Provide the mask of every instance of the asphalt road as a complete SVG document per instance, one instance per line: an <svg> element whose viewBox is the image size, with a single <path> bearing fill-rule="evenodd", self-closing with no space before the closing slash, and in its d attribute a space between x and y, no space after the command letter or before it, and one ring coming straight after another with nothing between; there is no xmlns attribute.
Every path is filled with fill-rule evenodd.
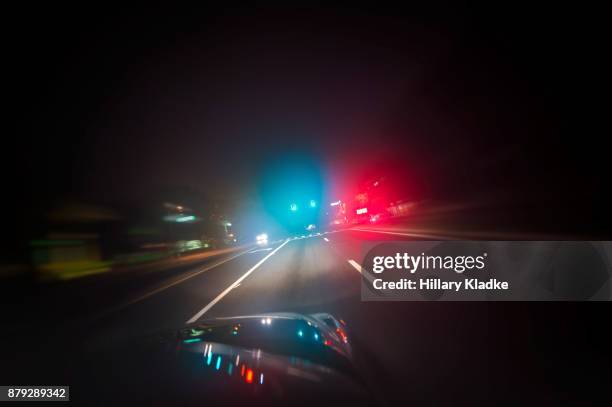
<svg viewBox="0 0 612 407"><path fill-rule="evenodd" d="M189 321L214 317L290 311L303 313L328 312L346 321L352 343L358 353L359 363L382 401L427 402L467 401L471 403L501 401L552 403L562 400L580 401L583 394L603 389L605 379L590 370L601 356L599 350L607 347L609 336L603 336L595 316L582 304L388 302L362 302L360 294L361 274L350 261L360 262L362 241L402 240L415 238L408 235L358 231L342 231L299 239L278 241L264 248L256 247L194 265L180 266L163 272L143 271L130 276L114 275L92 277L54 288L45 293L35 292L3 308L4 332L2 380L12 383L69 383L79 375L82 355L123 341L165 329L177 329ZM588 341L569 327L579 324L590 327ZM582 371L580 383L566 375L566 371ZM571 350L560 344L574 341Z"/></svg>

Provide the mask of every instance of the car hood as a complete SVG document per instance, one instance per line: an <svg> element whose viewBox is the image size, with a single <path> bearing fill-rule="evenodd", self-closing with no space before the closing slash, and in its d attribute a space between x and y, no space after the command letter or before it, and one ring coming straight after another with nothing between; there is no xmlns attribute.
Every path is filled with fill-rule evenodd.
<svg viewBox="0 0 612 407"><path fill-rule="evenodd" d="M157 337L155 351L143 344L132 345L132 359L117 379L135 388L149 388L148 394L133 393L135 401L150 401L192 404L207 402L234 404L256 400L258 404L306 404L322 400L327 404L354 402L362 404L367 398L364 384L354 366L351 346L344 323L329 314L266 313L204 320L187 326L170 335L166 334ZM145 367L138 371L134 366ZM141 359L133 357L137 353Z"/></svg>
<svg viewBox="0 0 612 407"><path fill-rule="evenodd" d="M346 333L344 324L329 314L269 313L208 320L193 324L179 331L177 350L179 362L182 367L203 380L216 381L216 388L223 387L234 392L246 392L283 399L289 387L294 395L297 389L319 392L324 388L334 392L360 392L359 380L353 367L351 347Z"/></svg>

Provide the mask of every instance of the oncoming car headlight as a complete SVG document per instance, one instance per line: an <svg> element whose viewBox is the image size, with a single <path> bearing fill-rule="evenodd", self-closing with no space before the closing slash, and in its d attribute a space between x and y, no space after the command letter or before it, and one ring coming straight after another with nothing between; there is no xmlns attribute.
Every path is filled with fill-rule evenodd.
<svg viewBox="0 0 612 407"><path fill-rule="evenodd" d="M256 236L256 240L257 244L262 245L266 245L268 242L268 235L264 233L263 233Z"/></svg>

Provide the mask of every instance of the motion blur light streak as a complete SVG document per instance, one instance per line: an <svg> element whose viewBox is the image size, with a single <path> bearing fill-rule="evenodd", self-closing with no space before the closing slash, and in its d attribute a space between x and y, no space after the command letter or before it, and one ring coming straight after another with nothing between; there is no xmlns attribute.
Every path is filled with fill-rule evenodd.
<svg viewBox="0 0 612 407"><path fill-rule="evenodd" d="M176 218L176 222L177 222L181 223L194 221L196 219L195 216L191 215L187 216L185 216Z"/></svg>
<svg viewBox="0 0 612 407"><path fill-rule="evenodd" d="M342 328L337 328L336 331L341 338L344 343L348 343L348 338L346 334Z"/></svg>
<svg viewBox="0 0 612 407"><path fill-rule="evenodd" d="M222 358L219 354L219 356L217 356L216 364L215 368L217 369L215 370L219 370L221 365Z"/></svg>

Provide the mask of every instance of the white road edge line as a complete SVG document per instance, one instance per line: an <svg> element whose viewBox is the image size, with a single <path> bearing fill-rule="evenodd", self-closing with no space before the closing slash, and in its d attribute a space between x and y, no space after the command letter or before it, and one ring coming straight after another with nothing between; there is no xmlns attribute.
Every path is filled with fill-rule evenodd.
<svg viewBox="0 0 612 407"><path fill-rule="evenodd" d="M174 286L181 283L202 273L210 270L228 262L250 252L244 251L228 258L201 269L176 280L170 282L147 293L140 296L135 299L129 301L121 306L121 307L134 304L150 297L158 293Z"/></svg>
<svg viewBox="0 0 612 407"><path fill-rule="evenodd" d="M327 242L329 242L329 239L325 237L323 239Z"/></svg>
<svg viewBox="0 0 612 407"><path fill-rule="evenodd" d="M250 254L260 252L266 251L270 251L273 249L271 248L263 248L261 249L255 249L248 252Z"/></svg>
<svg viewBox="0 0 612 407"><path fill-rule="evenodd" d="M207 312L217 303L233 289L237 287L240 283L254 271L270 257L273 255L285 245L290 241L285 239L285 242L280 245L257 263L237 280L222 292L208 304L185 323L189 324L194 323L199 319Z"/></svg>

